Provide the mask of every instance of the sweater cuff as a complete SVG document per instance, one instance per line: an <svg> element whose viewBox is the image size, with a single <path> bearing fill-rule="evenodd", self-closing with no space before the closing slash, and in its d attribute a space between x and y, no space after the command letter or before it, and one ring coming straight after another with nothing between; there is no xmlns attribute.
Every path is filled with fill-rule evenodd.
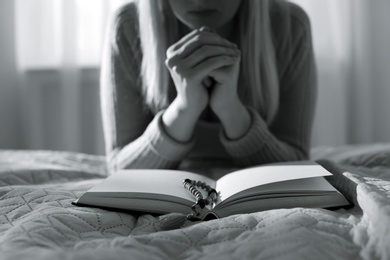
<svg viewBox="0 0 390 260"><path fill-rule="evenodd" d="M145 136L149 141L152 150L158 155L168 161L180 161L185 157L195 144L195 140L193 139L188 142L180 142L174 139L165 131L164 126L162 120L162 116L165 111L159 111L156 115L145 131Z"/></svg>
<svg viewBox="0 0 390 260"><path fill-rule="evenodd" d="M223 130L221 130L219 135L221 142L224 146L229 154L234 158L246 157L251 155L257 152L265 144L269 132L267 124L265 122L255 110L248 108L252 121L249 129L244 136L238 139L232 140L228 139L225 134Z"/></svg>

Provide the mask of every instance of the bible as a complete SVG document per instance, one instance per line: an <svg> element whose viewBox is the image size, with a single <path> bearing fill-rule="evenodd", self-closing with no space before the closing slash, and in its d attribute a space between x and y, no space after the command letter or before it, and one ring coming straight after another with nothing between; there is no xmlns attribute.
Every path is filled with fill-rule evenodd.
<svg viewBox="0 0 390 260"><path fill-rule="evenodd" d="M327 208L340 207L349 205L348 200L324 178L333 175L320 165L310 161L303 161L262 165L230 172L217 180L212 179L197 173L187 171L154 169L130 170L119 170L86 192L77 200L72 203L76 205L98 207L134 211L153 214L179 213L188 214L195 202L195 198L191 192L183 186L183 180L188 179L193 180L206 184L217 191L218 197L216 201L204 209L200 219L206 218L211 214L215 218L220 218L236 214L257 212L271 209L300 207L319 208ZM206 196L205 190L199 190Z"/></svg>

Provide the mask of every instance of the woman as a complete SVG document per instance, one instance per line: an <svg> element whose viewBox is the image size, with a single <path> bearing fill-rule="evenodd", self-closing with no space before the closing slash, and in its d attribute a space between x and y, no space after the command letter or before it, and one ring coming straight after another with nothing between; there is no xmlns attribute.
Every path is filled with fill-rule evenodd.
<svg viewBox="0 0 390 260"><path fill-rule="evenodd" d="M130 3L119 10L110 28L102 65L101 88L101 97L106 148L110 166L114 169L123 168L178 168L192 161L222 161L225 166L245 167L265 163L306 159L308 155L316 95L316 79L309 20L306 15L299 7L285 1L253 0L138 0Z"/></svg>

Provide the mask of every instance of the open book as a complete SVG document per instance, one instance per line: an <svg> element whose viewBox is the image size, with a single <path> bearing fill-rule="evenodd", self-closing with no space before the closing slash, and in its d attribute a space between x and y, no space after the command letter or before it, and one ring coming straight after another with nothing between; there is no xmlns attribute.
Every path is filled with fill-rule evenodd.
<svg viewBox="0 0 390 260"><path fill-rule="evenodd" d="M188 179L204 182L219 193L218 199L215 204L208 206L202 218L210 213L219 218L235 214L256 212L271 209L280 208L307 207L326 208L350 205L346 198L330 184L324 177L333 175L320 165L313 162L295 162L293 163L271 164L249 168L232 172L216 180L211 179L202 175L186 171L172 170L120 170L89 190L73 203L76 205L101 207L161 214L176 212L186 214L190 213L191 207L195 202L195 198L188 190L183 187L183 180Z"/></svg>

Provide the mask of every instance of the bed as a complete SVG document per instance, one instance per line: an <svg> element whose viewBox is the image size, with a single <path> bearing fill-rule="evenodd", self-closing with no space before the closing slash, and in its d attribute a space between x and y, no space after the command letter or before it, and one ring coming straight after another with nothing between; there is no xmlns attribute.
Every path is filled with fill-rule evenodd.
<svg viewBox="0 0 390 260"><path fill-rule="evenodd" d="M104 157L77 153L48 151L22 151L0 150L0 259L193 259L390 259L390 144L372 144L368 145L335 147L318 147L311 150L311 158L318 161L334 173L331 182L355 204L351 207L334 210L300 208L272 210L250 214L243 214L205 222L185 222L181 227L169 228L162 224L168 216L158 216L134 214L93 208L72 206L71 202L88 189L103 179L107 174Z"/></svg>

